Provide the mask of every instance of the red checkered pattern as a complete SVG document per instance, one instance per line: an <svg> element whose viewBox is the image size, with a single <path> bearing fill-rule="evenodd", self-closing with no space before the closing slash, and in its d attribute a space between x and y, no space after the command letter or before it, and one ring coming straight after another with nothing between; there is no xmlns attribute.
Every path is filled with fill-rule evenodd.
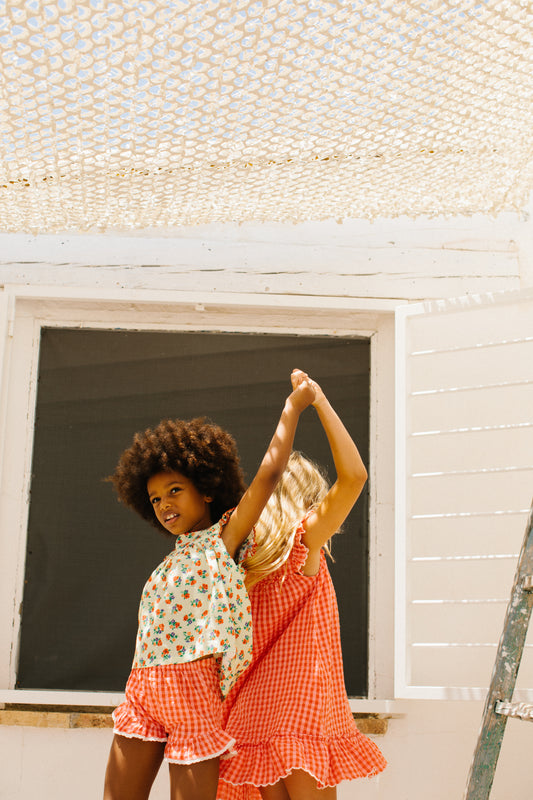
<svg viewBox="0 0 533 800"><path fill-rule="evenodd" d="M166 742L165 759L172 763L188 764L212 758L231 751L233 740L222 728L222 714L220 686L217 664L213 657L181 664L140 668L132 670L126 686L126 700L113 712L114 730L119 735L151 741Z"/></svg>
<svg viewBox="0 0 533 800"><path fill-rule="evenodd" d="M288 560L280 569L251 589L254 647L252 665L230 692L224 704L224 720L227 733L236 739L237 756L222 762L218 798L225 800L261 800L257 786L272 785L295 769L304 769L316 778L318 787L333 786L344 780L377 774L385 768L386 762L378 747L357 729L352 716L344 685L338 612L334 590L324 556L316 576L304 576L301 571L309 552L301 540L303 523L297 531L295 543Z"/></svg>

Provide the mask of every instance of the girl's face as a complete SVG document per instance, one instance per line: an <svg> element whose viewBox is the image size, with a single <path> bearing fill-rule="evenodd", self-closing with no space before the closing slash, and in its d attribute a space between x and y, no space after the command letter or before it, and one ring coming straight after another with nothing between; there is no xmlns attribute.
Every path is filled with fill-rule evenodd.
<svg viewBox="0 0 533 800"><path fill-rule="evenodd" d="M191 531L203 530L211 526L211 521L209 504L213 498L202 495L188 478L175 471L166 471L152 475L147 482L147 490L156 518L167 531L176 536Z"/></svg>

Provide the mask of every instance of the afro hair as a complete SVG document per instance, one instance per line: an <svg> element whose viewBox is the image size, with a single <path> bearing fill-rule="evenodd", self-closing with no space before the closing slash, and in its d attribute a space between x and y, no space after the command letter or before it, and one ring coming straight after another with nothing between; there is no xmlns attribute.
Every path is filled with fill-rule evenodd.
<svg viewBox="0 0 533 800"><path fill-rule="evenodd" d="M122 453L114 473L109 478L113 485L120 501L133 510L159 530L168 533L156 519L147 491L147 482L151 476L163 471L175 471L189 479L200 493L211 496L210 510L212 523L216 522L227 510L237 505L246 488L235 441L228 432L205 418L195 418L190 420L170 419L162 420L156 427L135 434L132 445Z"/></svg>

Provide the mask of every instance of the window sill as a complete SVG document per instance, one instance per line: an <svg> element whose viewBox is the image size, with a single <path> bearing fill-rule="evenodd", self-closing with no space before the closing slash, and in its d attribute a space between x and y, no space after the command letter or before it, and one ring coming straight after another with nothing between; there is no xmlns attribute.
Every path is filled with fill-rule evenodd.
<svg viewBox="0 0 533 800"><path fill-rule="evenodd" d="M113 727L113 722L110 708L91 708L74 710L64 707L7 705L4 709L0 709L0 726L51 728L70 729L109 729ZM390 715L360 712L354 712L353 717L360 732L369 735L383 735L387 732Z"/></svg>
<svg viewBox="0 0 533 800"><path fill-rule="evenodd" d="M43 706L18 706L12 705L0 710L0 726L6 726L73 729L90 728L113 728L113 722L110 709L80 709L74 710L67 708L59 708Z"/></svg>

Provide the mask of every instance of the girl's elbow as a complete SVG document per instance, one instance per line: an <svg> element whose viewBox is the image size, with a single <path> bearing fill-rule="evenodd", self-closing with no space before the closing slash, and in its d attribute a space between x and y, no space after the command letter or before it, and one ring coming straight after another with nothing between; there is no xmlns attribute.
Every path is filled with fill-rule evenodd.
<svg viewBox="0 0 533 800"><path fill-rule="evenodd" d="M352 497L357 498L363 489L368 479L368 474L365 467L363 465L362 467L342 475L337 475L337 484L345 490Z"/></svg>
<svg viewBox="0 0 533 800"><path fill-rule="evenodd" d="M367 481L368 477L368 473L364 465L362 463L353 473L351 477L352 484L357 488L359 492L363 489Z"/></svg>

